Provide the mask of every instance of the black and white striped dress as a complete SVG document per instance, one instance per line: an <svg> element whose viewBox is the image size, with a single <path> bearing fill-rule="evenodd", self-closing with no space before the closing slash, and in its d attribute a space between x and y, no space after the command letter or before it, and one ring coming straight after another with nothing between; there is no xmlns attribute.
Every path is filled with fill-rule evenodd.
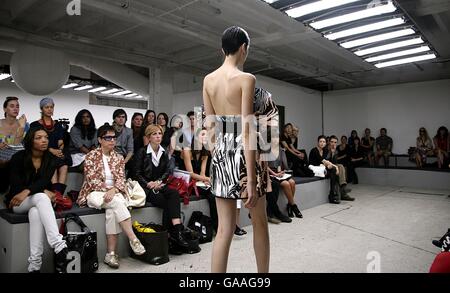
<svg viewBox="0 0 450 293"><path fill-rule="evenodd" d="M240 115L224 116L215 115L215 119L216 135L214 149L212 153L211 173L211 191L216 197L230 199L243 199L247 198L246 186L247 180L247 176L243 142L241 127L242 120ZM278 110L272 99L271 94L263 89L256 88L255 92L254 105L254 113L258 120L262 114L267 119L278 122ZM266 192L268 181L267 164L257 160L256 164L257 194L260 196L264 196ZM259 151L257 157L259 157Z"/></svg>

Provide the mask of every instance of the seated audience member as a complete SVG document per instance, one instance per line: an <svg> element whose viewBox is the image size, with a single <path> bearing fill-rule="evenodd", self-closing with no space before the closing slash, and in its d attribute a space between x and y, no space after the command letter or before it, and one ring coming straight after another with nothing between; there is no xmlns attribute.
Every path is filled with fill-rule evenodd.
<svg viewBox="0 0 450 293"><path fill-rule="evenodd" d="M134 145L133 134L132 130L125 125L127 120L127 116L126 112L122 109L116 109L113 114L113 127L115 131L116 135L115 151L120 155L124 156L124 161L125 165L132 159L134 151Z"/></svg>
<svg viewBox="0 0 450 293"><path fill-rule="evenodd" d="M291 164L290 169L289 166L286 168L289 169L295 170L299 168L300 164L299 160L304 160L304 155L299 153L299 151L293 146L292 139L292 135L293 127L291 123L287 123L283 128L283 131L280 136L280 144L281 146L285 151L287 159Z"/></svg>
<svg viewBox="0 0 450 293"><path fill-rule="evenodd" d="M148 146L139 150L135 157L134 171L135 177L144 190L147 196L147 201L155 206L163 209L163 226L169 230L169 234L171 239L180 246L187 248L188 244L182 233L184 229L181 219L180 204L180 196L177 191L169 188L164 183L172 172L174 167L170 165L170 159L166 151L161 147L162 135L162 130L160 125L149 125L146 130L146 135L149 141Z"/></svg>
<svg viewBox="0 0 450 293"><path fill-rule="evenodd" d="M215 196L211 193L209 188L211 184L210 179L210 170L211 156L205 147L207 137L206 134L206 130L202 130L199 134L196 139L193 139L191 148L185 148L182 150L181 157L183 160L183 164L179 166L180 169L189 172L191 179L198 181L196 182L201 182L209 189L199 188L199 192L207 198L210 206L210 214L215 231L217 231L218 222L217 209L215 200Z"/></svg>
<svg viewBox="0 0 450 293"><path fill-rule="evenodd" d="M355 199L349 196L348 196L346 187L347 185L347 175L345 167L341 164L338 164L337 161L338 154L337 149L337 142L338 140L336 136L332 135L330 138L330 147L325 157L326 160L334 166L338 168L337 176L339 180L339 192L341 196L341 200L352 201ZM354 141L355 141L360 139L356 137L355 136Z"/></svg>
<svg viewBox="0 0 450 293"><path fill-rule="evenodd" d="M378 166L379 165L379 161L382 157L384 160L384 165L386 168L389 164L389 158L392 154L393 140L388 135L387 137L387 132L386 128L382 128L381 130L380 128L380 135L376 140L376 151L375 162Z"/></svg>
<svg viewBox="0 0 450 293"><path fill-rule="evenodd" d="M293 173L294 176L303 177L313 177L315 173L311 171L308 167L308 157L306 151L303 149L299 150L298 148L299 134L299 128L294 126L292 126L292 132L290 136L292 149L297 155L298 159L296 163L297 165L295 169L292 169Z"/></svg>
<svg viewBox="0 0 450 293"><path fill-rule="evenodd" d="M450 137L448 131L448 130L445 126L441 126L438 130L436 136L434 137L435 153L437 157L438 161L438 168L442 168L447 164L445 163L449 160L450 142Z"/></svg>
<svg viewBox="0 0 450 293"><path fill-rule="evenodd" d="M365 157L368 161L370 166L374 166L374 152L375 138L371 136L371 131L368 127L365 130L365 135L362 137L361 142L361 147L364 151Z"/></svg>
<svg viewBox="0 0 450 293"><path fill-rule="evenodd" d="M271 181L278 181L278 182L286 197L288 201L287 207L288 217L294 217L294 215L299 218L304 218L294 200L296 188L296 184L293 178L291 177L284 179L282 178L285 174L286 167L282 163L283 160L279 157L285 155L285 151L280 148L280 156L275 160L269 162L269 166L268 170L271 177Z"/></svg>
<svg viewBox="0 0 450 293"><path fill-rule="evenodd" d="M163 131L163 136L162 140L161 145L164 149L169 150L171 139L171 133L167 130L169 130L168 122L169 123L168 119L168 115L165 113L159 113L157 117L157 124L160 125Z"/></svg>
<svg viewBox="0 0 450 293"><path fill-rule="evenodd" d="M140 137L142 129L143 121L144 117L142 113L139 113L137 112L133 114L131 122L131 128L133 133L134 151L136 151L140 148L139 143L140 139L142 142L142 137Z"/></svg>
<svg viewBox="0 0 450 293"><path fill-rule="evenodd" d="M419 135L416 140L416 152L415 156L416 164L418 168L422 168L425 163L426 165L427 156L431 156L434 154L433 143L431 139L428 134L427 130L423 127L419 129Z"/></svg>
<svg viewBox="0 0 450 293"><path fill-rule="evenodd" d="M15 214L28 214L29 220L30 252L28 272L40 272L45 238L50 246L56 253L56 272L66 272L67 256L67 245L59 231L52 204L55 200L55 193L51 192L52 186L52 179L56 173L57 165L57 158L50 153L48 149L49 140L47 132L39 125L30 129L24 140L25 149L16 153L11 160L11 170L9 178L11 184L11 188L6 198L6 204Z"/></svg>
<svg viewBox="0 0 450 293"><path fill-rule="evenodd" d="M97 147L98 140L97 139L97 131L94 119L90 111L84 109L79 112L76 116L74 125L70 131L70 152L72 157L73 167L77 166L82 165L85 159L86 154L93 150Z"/></svg>
<svg viewBox="0 0 450 293"><path fill-rule="evenodd" d="M356 130L352 130L351 133L350 137L348 139L348 144L351 148L353 145L353 143L355 138L359 138L358 135L357 131Z"/></svg>
<svg viewBox="0 0 450 293"><path fill-rule="evenodd" d="M9 186L9 161L14 154L23 149L22 143L25 133L29 127L25 115L22 115L18 120L17 118L19 114L20 108L19 102L17 97L7 97L4 102L3 106L5 119L0 119L0 193L5 192Z"/></svg>
<svg viewBox="0 0 450 293"><path fill-rule="evenodd" d="M342 136L341 139L341 144L337 147L338 155L337 159L337 163L341 164L345 167L348 168L349 163L350 159L350 148L351 148L347 143L347 138L346 136Z"/></svg>
<svg viewBox="0 0 450 293"><path fill-rule="evenodd" d="M328 151L326 147L326 137L322 135L318 137L318 142L317 146L310 151L309 160L311 166L317 167L322 165L326 168L327 172L327 177L330 178L330 182L329 203L340 204L339 194L337 191L336 187L338 179L339 171L338 167L325 159Z"/></svg>
<svg viewBox="0 0 450 293"><path fill-rule="evenodd" d="M72 160L69 152L67 151L69 146L64 144L64 139L66 131L61 123L52 119L54 112L54 107L55 105L53 99L49 98L45 98L40 101L41 119L30 124L30 128L41 126L46 130L49 136L48 151L57 158L57 166L56 183L54 182L53 190L62 194L63 196L66 188L66 182L68 170L68 166L72 164Z"/></svg>
<svg viewBox="0 0 450 293"><path fill-rule="evenodd" d="M364 152L360 144L359 138L355 138L354 140L354 144L350 151L349 158L350 160L348 170L348 181L353 183L354 184L358 184L359 182L358 177L356 172L356 168L361 167L364 163Z"/></svg>
<svg viewBox="0 0 450 293"><path fill-rule="evenodd" d="M144 116L144 119L141 128L139 136L139 139L135 144L137 148L134 150L137 151L143 147L148 145L148 141L145 135L145 131L147 127L147 126L151 125L156 124L156 113L152 110L147 110Z"/></svg>
<svg viewBox="0 0 450 293"><path fill-rule="evenodd" d="M119 268L119 259L116 253L117 249L118 236L123 230L128 238L130 246L136 255L141 255L145 253L145 249L134 233L132 228L131 217L125 198L127 194L125 183L125 169L124 158L115 151L116 133L115 128L107 124L98 129L98 142L100 147L88 153L85 158L84 177L84 182L77 201L80 207L87 206L91 208L106 210L106 221L107 253L104 260L105 264L112 268Z"/></svg>

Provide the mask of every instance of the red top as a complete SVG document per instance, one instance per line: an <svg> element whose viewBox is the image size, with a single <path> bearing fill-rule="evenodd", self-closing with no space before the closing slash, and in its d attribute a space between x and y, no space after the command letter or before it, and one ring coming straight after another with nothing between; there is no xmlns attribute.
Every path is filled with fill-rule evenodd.
<svg viewBox="0 0 450 293"><path fill-rule="evenodd" d="M439 254L438 254L435 259L430 269L430 273L450 273L450 252L443 252Z"/></svg>

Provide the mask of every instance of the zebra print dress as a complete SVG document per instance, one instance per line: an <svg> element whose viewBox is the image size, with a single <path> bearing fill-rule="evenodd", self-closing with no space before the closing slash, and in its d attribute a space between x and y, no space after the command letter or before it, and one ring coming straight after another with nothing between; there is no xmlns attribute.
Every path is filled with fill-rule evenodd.
<svg viewBox="0 0 450 293"><path fill-rule="evenodd" d="M241 126L242 120L240 115L226 116L215 115L216 136L214 149L212 153L211 173L211 191L216 197L230 199L248 199L246 189L247 179L247 175L244 151L243 138L241 133ZM255 88L254 107L254 112L258 122L261 115L264 115L264 119L278 122L278 110L272 99L272 95L264 89ZM267 163L257 159L256 166L257 193L260 197L266 194L268 183ZM258 149L257 157L258 159L261 152Z"/></svg>

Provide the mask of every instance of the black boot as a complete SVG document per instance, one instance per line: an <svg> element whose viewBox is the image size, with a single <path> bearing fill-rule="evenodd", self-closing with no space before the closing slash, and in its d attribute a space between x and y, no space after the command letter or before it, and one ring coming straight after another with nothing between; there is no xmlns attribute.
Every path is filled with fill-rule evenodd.
<svg viewBox="0 0 450 293"><path fill-rule="evenodd" d="M290 218L293 218L294 216L293 209L292 211L292 207L288 202L287 207L287 213Z"/></svg>
<svg viewBox="0 0 450 293"><path fill-rule="evenodd" d="M185 240L182 234L184 227L182 224L178 224L174 226L173 225L171 232L169 233L170 235L170 239L175 243L181 247L186 248L190 247L189 246L188 242Z"/></svg>
<svg viewBox="0 0 450 293"><path fill-rule="evenodd" d="M339 195L331 193L330 193L328 197L329 197L329 202L333 204L340 204L340 202Z"/></svg>
<svg viewBox="0 0 450 293"><path fill-rule="evenodd" d="M67 261L68 250L69 249L65 248L55 255L55 269L56 273L67 273L67 269L68 259Z"/></svg>
<svg viewBox="0 0 450 293"><path fill-rule="evenodd" d="M303 216L298 207L295 203L294 205L291 206L291 208L293 212L295 215L295 217L299 218L303 218Z"/></svg>

